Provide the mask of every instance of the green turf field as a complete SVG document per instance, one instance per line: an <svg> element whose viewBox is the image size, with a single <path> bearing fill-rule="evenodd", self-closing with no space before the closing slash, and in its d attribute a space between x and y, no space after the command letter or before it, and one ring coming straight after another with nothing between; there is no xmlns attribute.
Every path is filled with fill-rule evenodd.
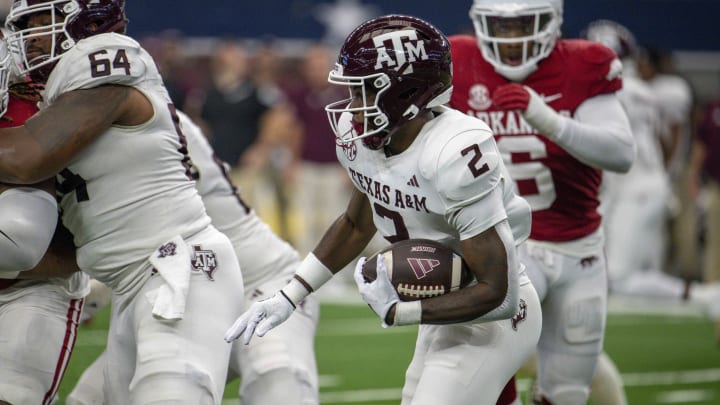
<svg viewBox="0 0 720 405"><path fill-rule="evenodd" d="M671 404L714 405L720 404L720 348L714 343L712 323L697 315L622 314L614 312L609 316L606 349L618 366L623 376L630 405ZM405 368L412 353L416 328L412 327L381 329L379 321L367 306L355 305L323 304L320 325L317 332L316 347L321 382L321 400L323 404L398 404ZM101 352L106 336L104 330L107 320L107 310L100 313L93 324L81 328L73 357L60 390L60 404L86 366ZM237 404L237 381L226 389L224 404ZM520 389L530 384L526 377L519 380Z"/></svg>

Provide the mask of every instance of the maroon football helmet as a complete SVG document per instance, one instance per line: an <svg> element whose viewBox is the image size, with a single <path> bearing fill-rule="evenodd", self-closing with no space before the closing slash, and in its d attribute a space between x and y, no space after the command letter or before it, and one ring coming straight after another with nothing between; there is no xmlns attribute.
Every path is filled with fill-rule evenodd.
<svg viewBox="0 0 720 405"><path fill-rule="evenodd" d="M330 72L328 81L334 84L346 86L350 89L350 98L327 105L326 109L330 123L338 139L338 144L348 144L360 138L369 149L379 149L386 145L395 131L424 110L449 102L452 89L452 68L449 42L442 32L427 22L415 17L400 15L388 15L369 20L358 27L349 35L341 49L335 68ZM352 114L363 113L364 119L362 123L352 121ZM361 105L357 102L361 98Z"/></svg>
<svg viewBox="0 0 720 405"><path fill-rule="evenodd" d="M22 73L29 73L36 82L45 82L55 64L62 54L73 47L77 41L97 34L110 32L125 33L127 21L124 10L125 0L15 0L6 19L6 27L12 32L8 37L8 42L20 53ZM49 53L28 59L25 44L29 39L46 36L51 34L53 43ZM45 13L50 15L52 23L45 26L28 27L28 21L31 15Z"/></svg>

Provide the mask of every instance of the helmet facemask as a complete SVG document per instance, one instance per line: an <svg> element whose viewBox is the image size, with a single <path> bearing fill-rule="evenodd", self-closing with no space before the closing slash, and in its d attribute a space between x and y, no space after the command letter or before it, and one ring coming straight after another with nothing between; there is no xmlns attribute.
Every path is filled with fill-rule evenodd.
<svg viewBox="0 0 720 405"><path fill-rule="evenodd" d="M8 16L6 25L11 32L8 38L11 47L17 49L20 59L20 72L24 74L29 73L37 81L47 77L57 61L63 53L74 46L75 42L67 32L67 22L81 11L76 1L59 0L30 5L24 4L14 5ZM33 55L28 49L37 50L37 46L33 48L32 43L34 39L43 39L50 37L51 44L47 52L41 55ZM47 14L49 24L38 26L28 26L31 15Z"/></svg>
<svg viewBox="0 0 720 405"><path fill-rule="evenodd" d="M124 11L124 0L15 0L6 20L6 26L12 33L7 37L10 44L19 50L21 74L29 73L35 82L45 82L50 73L61 56L70 49L80 40L97 34L111 32L124 33L127 22ZM47 40L51 41L44 55L32 55L28 48L37 53L38 47L31 42ZM30 27L30 17L36 15L39 15Z"/></svg>
<svg viewBox="0 0 720 405"><path fill-rule="evenodd" d="M0 42L0 117L3 117L7 111L9 100L9 82L15 66L15 61L7 45L6 41L3 38Z"/></svg>
<svg viewBox="0 0 720 405"><path fill-rule="evenodd" d="M470 17L473 22L479 46L484 58L503 76L514 81L522 81L537 69L537 64L550 54L560 34L560 26L562 21L561 12L551 5L539 3L520 7L509 4L502 6L483 6L481 2L477 2L470 10Z"/></svg>
<svg viewBox="0 0 720 405"><path fill-rule="evenodd" d="M357 140L362 140L365 146L374 150L380 149L388 143L391 135L387 129L390 123L388 117L381 109L379 105L382 95L390 86L390 78L384 73L380 73L359 77L343 76L341 66L337 64L335 70L331 71L328 78L330 83L347 87L350 94L349 98L329 104L325 108L331 126L337 137L336 142L340 145L349 144ZM362 112L363 118L363 123L355 121L354 115ZM352 120L352 126L341 122L348 119ZM353 103L356 98L360 100L359 106L353 106Z"/></svg>

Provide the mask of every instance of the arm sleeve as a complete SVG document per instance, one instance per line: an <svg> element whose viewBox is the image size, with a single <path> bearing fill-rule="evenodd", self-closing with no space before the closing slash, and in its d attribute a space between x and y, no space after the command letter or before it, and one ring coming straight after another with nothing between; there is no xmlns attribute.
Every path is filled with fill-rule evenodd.
<svg viewBox="0 0 720 405"><path fill-rule="evenodd" d="M19 187L4 191L0 196L0 225L0 275L29 270L35 267L43 257L52 239L58 219L58 213L56 201L48 192L32 188Z"/></svg>
<svg viewBox="0 0 720 405"><path fill-rule="evenodd" d="M635 145L628 118L620 102L614 94L605 94L591 97L578 107L574 119L563 117L563 126L559 133L551 138L555 142L580 161L593 167L600 169L623 173L629 170L635 157Z"/></svg>

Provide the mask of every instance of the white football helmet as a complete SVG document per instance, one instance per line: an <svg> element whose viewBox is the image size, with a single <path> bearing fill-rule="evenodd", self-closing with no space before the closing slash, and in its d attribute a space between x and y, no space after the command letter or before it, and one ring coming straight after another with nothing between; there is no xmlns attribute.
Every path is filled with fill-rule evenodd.
<svg viewBox="0 0 720 405"><path fill-rule="evenodd" d="M512 81L522 81L537 69L537 63L549 55L553 49L557 40L560 36L560 29L562 22L563 0L474 0L469 12L483 57L492 65L498 73ZM499 46L503 44L518 46L515 60L508 61L501 58ZM511 32L504 32L503 24L511 23L522 29Z"/></svg>
<svg viewBox="0 0 720 405"><path fill-rule="evenodd" d="M615 51L619 58L627 58L635 56L638 51L637 41L631 31L624 26L614 21L601 19L591 22L585 30L581 34L581 36L591 41L600 43Z"/></svg>

